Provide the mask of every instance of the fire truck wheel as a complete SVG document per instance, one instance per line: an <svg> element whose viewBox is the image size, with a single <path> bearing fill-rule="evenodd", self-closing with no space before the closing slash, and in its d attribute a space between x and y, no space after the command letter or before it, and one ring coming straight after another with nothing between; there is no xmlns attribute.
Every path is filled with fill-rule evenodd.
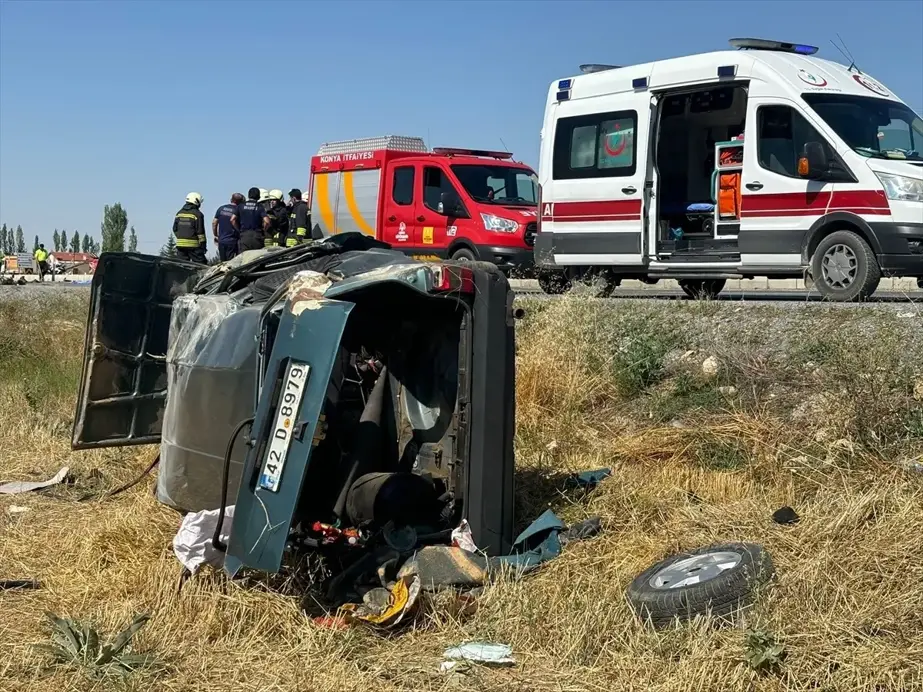
<svg viewBox="0 0 923 692"><path fill-rule="evenodd" d="M538 282L541 289L545 294L552 295L559 295L568 291L572 285L568 276L563 272L544 270L539 273Z"/></svg>
<svg viewBox="0 0 923 692"><path fill-rule="evenodd" d="M678 281L680 287L687 296L693 299L714 299L722 291L727 281L723 279L702 280L688 279Z"/></svg>
<svg viewBox="0 0 923 692"><path fill-rule="evenodd" d="M477 257L473 251L465 247L454 250L451 256L452 260L460 262L472 262L477 261Z"/></svg>
<svg viewBox="0 0 923 692"><path fill-rule="evenodd" d="M841 302L849 302L865 300L873 294L881 280L881 271L872 249L862 237L851 231L844 230L834 232L823 239L817 247L811 261L812 275L817 289L825 299Z"/></svg>

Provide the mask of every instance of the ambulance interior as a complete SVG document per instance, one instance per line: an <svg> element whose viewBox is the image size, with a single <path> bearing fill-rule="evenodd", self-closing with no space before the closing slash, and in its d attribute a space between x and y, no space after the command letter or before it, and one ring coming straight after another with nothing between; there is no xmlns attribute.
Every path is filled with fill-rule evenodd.
<svg viewBox="0 0 923 692"><path fill-rule="evenodd" d="M729 85L690 92L667 94L661 103L656 153L658 214L657 233L658 252L666 254L703 253L720 250L734 244L734 238L739 230L739 209L744 130L748 93L743 85ZM719 157L721 171L716 169L716 157ZM730 143L725 147L715 147L722 143Z"/></svg>

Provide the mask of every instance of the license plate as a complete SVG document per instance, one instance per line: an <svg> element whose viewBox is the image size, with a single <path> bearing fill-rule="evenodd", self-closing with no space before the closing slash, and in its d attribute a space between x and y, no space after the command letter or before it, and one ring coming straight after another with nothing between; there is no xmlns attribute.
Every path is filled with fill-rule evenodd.
<svg viewBox="0 0 923 692"><path fill-rule="evenodd" d="M296 424L310 369L307 364L290 361L280 391L277 411L274 424L270 431L270 438L259 481L259 487L273 492L278 491L284 466Z"/></svg>

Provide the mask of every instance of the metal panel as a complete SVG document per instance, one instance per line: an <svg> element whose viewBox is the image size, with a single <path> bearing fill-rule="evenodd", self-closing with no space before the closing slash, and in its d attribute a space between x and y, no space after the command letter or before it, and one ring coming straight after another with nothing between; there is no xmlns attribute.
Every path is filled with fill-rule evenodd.
<svg viewBox="0 0 923 692"><path fill-rule="evenodd" d="M393 135L386 135L377 137L361 138L325 143L321 146L317 154L318 156L336 154L380 150L387 150L420 153L427 153L428 150L422 138Z"/></svg>
<svg viewBox="0 0 923 692"><path fill-rule="evenodd" d="M336 214L336 232L360 232L373 237L376 235L381 174L381 169L345 171L341 174L341 191Z"/></svg>
<svg viewBox="0 0 923 692"><path fill-rule="evenodd" d="M314 227L319 227L323 236L327 237L336 233L336 220L341 184L341 174L338 170L331 172L317 172L312 177L313 187L311 197L311 220Z"/></svg>
<svg viewBox="0 0 923 692"><path fill-rule="evenodd" d="M72 448L82 449L156 443L160 441L167 390L166 356L173 299L190 291L203 268L199 265L164 258L133 253L104 253L100 258L92 283L83 367L72 439Z"/></svg>

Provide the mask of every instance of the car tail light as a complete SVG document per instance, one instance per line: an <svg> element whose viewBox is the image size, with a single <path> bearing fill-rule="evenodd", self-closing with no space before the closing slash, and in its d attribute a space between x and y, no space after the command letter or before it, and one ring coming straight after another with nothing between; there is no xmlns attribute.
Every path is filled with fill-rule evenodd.
<svg viewBox="0 0 923 692"><path fill-rule="evenodd" d="M474 293L474 279L472 270L465 267L438 265L431 268L433 279L432 292L457 292L469 294Z"/></svg>

